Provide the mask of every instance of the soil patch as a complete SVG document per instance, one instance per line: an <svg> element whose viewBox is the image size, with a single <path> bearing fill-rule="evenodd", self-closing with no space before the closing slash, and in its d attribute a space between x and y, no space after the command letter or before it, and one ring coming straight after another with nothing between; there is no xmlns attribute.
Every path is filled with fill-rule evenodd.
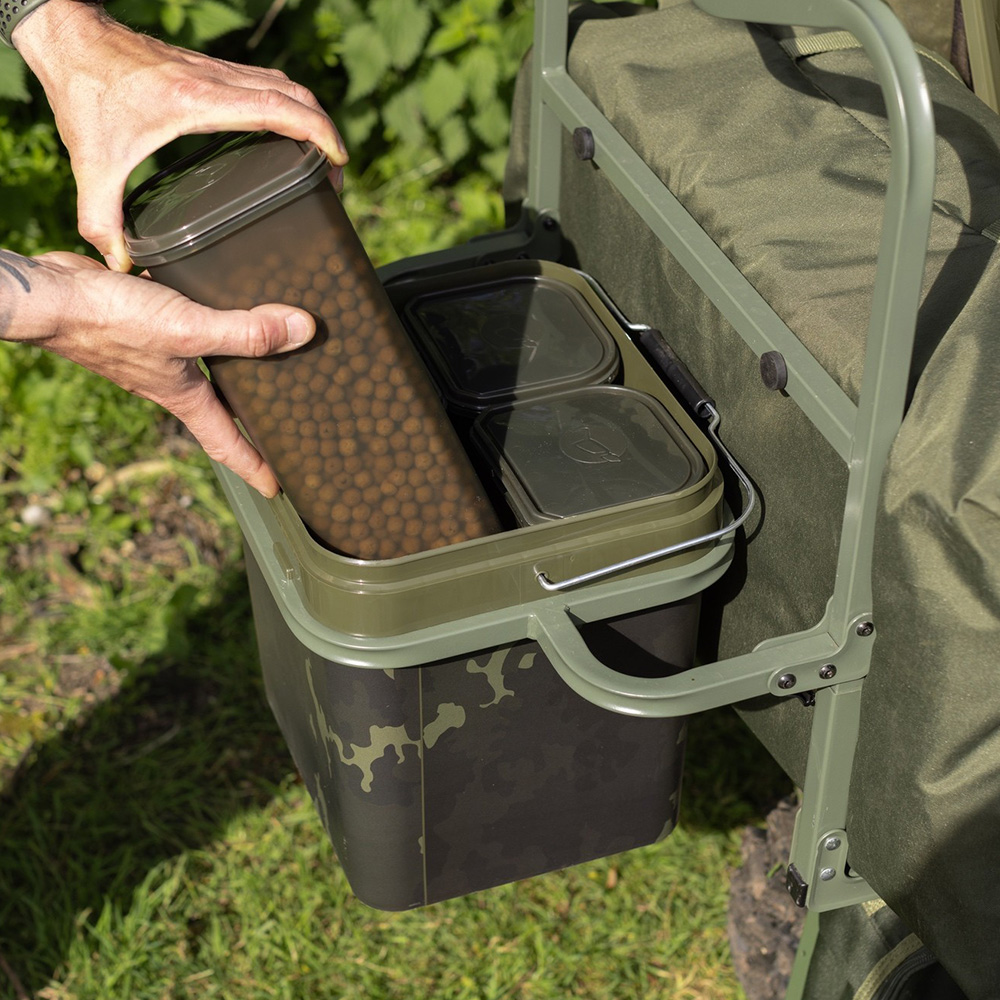
<svg viewBox="0 0 1000 1000"><path fill-rule="evenodd" d="M732 875L728 920L729 937L734 967L749 1000L784 1000L806 912L795 905L785 887L785 866L788 860L797 805L792 799L785 798L767 815L765 828L749 827L744 831L741 847L744 865Z"/></svg>

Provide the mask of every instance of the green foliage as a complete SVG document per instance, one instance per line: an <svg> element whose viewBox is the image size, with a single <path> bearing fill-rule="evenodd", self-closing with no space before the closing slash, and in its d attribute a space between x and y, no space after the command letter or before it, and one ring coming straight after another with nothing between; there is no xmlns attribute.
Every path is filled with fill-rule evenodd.
<svg viewBox="0 0 1000 1000"><path fill-rule="evenodd" d="M20 491L27 493L42 492L58 487L72 468L85 468L97 461L110 465L123 461L138 448L154 446L161 411L153 403L128 397L124 391L103 379L59 357L34 348L0 342L0 469L6 469L8 477L15 477Z"/></svg>
<svg viewBox="0 0 1000 1000"><path fill-rule="evenodd" d="M509 127L508 110L516 71L532 39L531 0L316 0L276 2L265 0L118 0L113 13L124 22L175 43L237 61L276 66L313 91L339 124L359 172L364 172L390 151L409 168L434 160L441 175L482 170L498 183ZM23 88L13 64L9 75L0 61L0 99L23 99Z"/></svg>
<svg viewBox="0 0 1000 1000"><path fill-rule="evenodd" d="M344 191L344 204L372 260L379 265L404 257L457 245L484 231L500 229L503 223L503 202L489 179L481 174L464 178L449 188L427 187L425 175L417 171L392 173L379 187L353 186Z"/></svg>
<svg viewBox="0 0 1000 1000"><path fill-rule="evenodd" d="M246 10L243 0L124 0L113 8L112 12L116 18L131 26L152 34L158 34L175 44L203 51L208 44L232 32L249 27L253 22Z"/></svg>
<svg viewBox="0 0 1000 1000"><path fill-rule="evenodd" d="M30 100L30 95L27 84L27 77L25 65L15 50L5 46L0 46L0 100L8 100L26 102Z"/></svg>
<svg viewBox="0 0 1000 1000"><path fill-rule="evenodd" d="M319 0L315 5L281 13L259 44L259 53L313 90L338 122L359 172L380 168L380 158L392 154L392 164L406 170L434 161L441 176L483 171L497 183L509 132L509 108L515 74L531 41L532 15L527 0L375 0L363 5L351 0Z"/></svg>
<svg viewBox="0 0 1000 1000"><path fill-rule="evenodd" d="M44 119L32 122L24 107L12 107L10 116L3 114L3 102L0 100L0 202L3 206L0 246L26 254L32 254L59 247L81 249L81 241L75 233L75 187L68 162L63 153L54 122Z"/></svg>
<svg viewBox="0 0 1000 1000"><path fill-rule="evenodd" d="M531 0L285 0L118 0L111 12L124 23L174 43L231 60L277 67L312 90L333 116L352 154L348 185L370 192L403 175L411 193L417 177L418 199L436 185L471 182L498 190L506 157L513 79L532 38ZM75 232L75 186L50 113L40 89L15 51L0 47L0 193L4 206L0 245L28 254L56 248L84 249ZM494 208L467 222L480 231L496 219ZM150 173L155 164L147 162L133 180Z"/></svg>

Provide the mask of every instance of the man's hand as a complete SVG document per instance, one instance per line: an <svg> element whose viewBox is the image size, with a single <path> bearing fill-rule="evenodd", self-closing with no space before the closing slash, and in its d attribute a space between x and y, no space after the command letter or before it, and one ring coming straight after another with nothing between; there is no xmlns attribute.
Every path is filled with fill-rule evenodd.
<svg viewBox="0 0 1000 1000"><path fill-rule="evenodd" d="M336 186L348 157L336 128L308 89L294 83L279 71L226 62L172 46L129 30L106 15L100 7L71 0L49 0L24 19L14 30L12 41L44 87L61 136L68 149L78 189L78 222L80 234L97 248L114 270L128 271L131 265L123 237L122 200L130 171L151 154L179 135L234 130L245 131L268 130L319 146L333 165Z"/></svg>
<svg viewBox="0 0 1000 1000"><path fill-rule="evenodd" d="M257 357L292 350L309 341L315 332L315 320L305 311L282 305L262 305L249 310L216 311L199 305L148 278L115 273L86 257L61 251L28 258L0 250L0 338L32 343L68 358L105 377L133 393L159 403L182 420L212 458L225 465L266 496L276 495L279 486L271 470L241 432L197 365L197 357L219 355Z"/></svg>

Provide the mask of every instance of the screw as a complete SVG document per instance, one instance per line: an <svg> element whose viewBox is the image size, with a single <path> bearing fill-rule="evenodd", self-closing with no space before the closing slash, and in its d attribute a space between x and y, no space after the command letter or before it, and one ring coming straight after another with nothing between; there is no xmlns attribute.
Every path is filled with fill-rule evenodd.
<svg viewBox="0 0 1000 1000"><path fill-rule="evenodd" d="M841 844L840 838L835 836L830 836L824 841L824 846L827 851L835 851L840 848Z"/></svg>
<svg viewBox="0 0 1000 1000"><path fill-rule="evenodd" d="M788 673L790 674L784 674L778 679L777 684L780 689L787 690L793 688L797 682L796 675Z"/></svg>
<svg viewBox="0 0 1000 1000"><path fill-rule="evenodd" d="M836 870L833 868L823 868L820 873L820 879L823 881L829 881L833 879L836 874Z"/></svg>
<svg viewBox="0 0 1000 1000"><path fill-rule="evenodd" d="M576 155L581 161L588 161L594 158L596 149L595 142L592 131L588 128L582 126L575 129L573 133L573 144Z"/></svg>
<svg viewBox="0 0 1000 1000"><path fill-rule="evenodd" d="M836 676L837 670L836 666L833 664L826 664L819 669L819 677L824 680L829 680Z"/></svg>
<svg viewBox="0 0 1000 1000"><path fill-rule="evenodd" d="M546 216L542 222L543 228L549 231L554 230L558 224L556 220L550 216Z"/></svg>
<svg viewBox="0 0 1000 1000"><path fill-rule="evenodd" d="M872 635L875 629L874 624L870 621L864 621L859 623L856 629L857 634L862 637L868 637Z"/></svg>

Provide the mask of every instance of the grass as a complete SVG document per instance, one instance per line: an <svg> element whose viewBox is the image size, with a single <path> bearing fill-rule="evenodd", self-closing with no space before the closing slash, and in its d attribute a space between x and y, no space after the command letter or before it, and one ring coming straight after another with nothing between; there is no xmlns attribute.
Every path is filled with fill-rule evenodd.
<svg viewBox="0 0 1000 1000"><path fill-rule="evenodd" d="M728 709L692 719L681 825L664 843L415 911L386 915L354 899L263 698L237 528L203 456L148 406L58 363L42 380L23 354L0 354L0 390L18 390L19 435L0 434L5 514L0 527L0 978L2 1000L163 1000L167 998L340 998L476 1000L564 998L669 998L673 1000L739 1000L743 995L729 964L726 923L729 872L739 863L740 831L789 788L787 781ZM374 257L386 259L468 236L454 201L476 192L431 194L423 224L408 228L393 208L413 200L404 187L356 202L355 215ZM45 420L52 379L77 398L78 418L53 435ZM497 218L493 201L482 216Z"/></svg>
<svg viewBox="0 0 1000 1000"><path fill-rule="evenodd" d="M712 714L693 727L684 824L663 844L416 911L383 915L354 900L263 702L255 675L246 596L236 572L226 576L218 598L188 618L184 629L205 648L151 657L132 673L116 696L43 744L16 782L0 821L0 917L4 953L27 991L43 998L278 997L478 998L647 997L711 1000L742 996L728 963L725 927L729 868L737 863L740 827L754 818L753 796L767 791L734 715Z"/></svg>
<svg viewBox="0 0 1000 1000"><path fill-rule="evenodd" d="M659 997L681 1000L734 1000L742 995L729 965L725 925L729 870L739 862L739 833L781 781L765 766L734 715L717 712L693 721L682 826L659 845L409 913L381 914L354 900L266 707L256 674L247 597L237 566L220 573L211 599L192 603L174 625L185 635L131 666L115 697L79 714L77 722L47 734L9 788L0 815L0 942L27 995L41 998L286 997L458 998ZM0 976L0 995L18 1000L18 992Z"/></svg>

